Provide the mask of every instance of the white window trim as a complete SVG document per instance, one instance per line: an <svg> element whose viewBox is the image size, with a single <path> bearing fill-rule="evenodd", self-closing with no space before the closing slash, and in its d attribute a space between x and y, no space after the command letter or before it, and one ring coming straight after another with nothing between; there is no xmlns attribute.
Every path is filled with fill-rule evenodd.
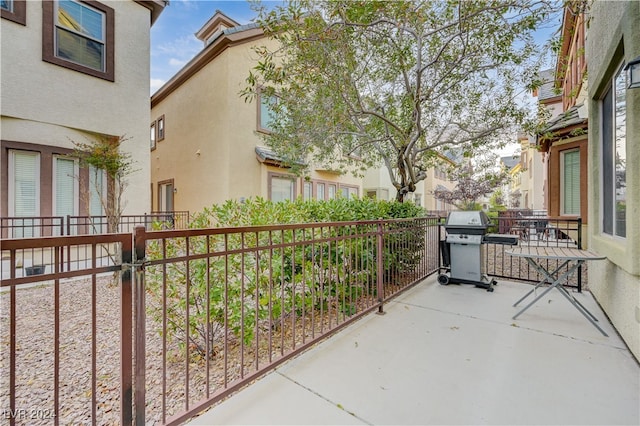
<svg viewBox="0 0 640 426"><path fill-rule="evenodd" d="M52 211L56 216L57 208L56 202L57 188L57 183L55 178L57 175L57 160L59 159L72 160L74 163L74 173L73 180L74 192L73 197L74 201L73 214L75 216L79 215L79 162L77 159L73 159L63 156L57 155L53 155L52 174Z"/></svg>
<svg viewBox="0 0 640 426"><path fill-rule="evenodd" d="M9 208L8 210L9 216L15 216L15 205L13 201L15 197L15 153L31 154L35 156L37 164L35 168L36 191L35 198L35 208L36 212L40 211L40 163L41 159L40 153L20 150L9 150L8 175L9 180L8 185L8 194ZM35 215L39 217L39 212Z"/></svg>
<svg viewBox="0 0 640 426"><path fill-rule="evenodd" d="M100 207L101 212L100 216L106 216L105 207L102 201L106 198L108 189L107 177L106 170L98 169L92 166L88 166L89 176L89 187L88 191L89 197L88 205L89 215L91 215L92 207L92 195L95 191L97 195L101 198ZM97 170L97 175L101 175L101 180L102 184L99 190L92 185L93 173Z"/></svg>

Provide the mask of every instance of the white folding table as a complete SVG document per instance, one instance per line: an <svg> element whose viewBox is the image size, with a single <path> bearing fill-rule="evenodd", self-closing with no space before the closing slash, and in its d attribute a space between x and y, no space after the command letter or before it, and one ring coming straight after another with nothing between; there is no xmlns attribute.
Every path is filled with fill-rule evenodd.
<svg viewBox="0 0 640 426"><path fill-rule="evenodd" d="M514 320L543 297L550 291L555 288L581 313L604 335L608 337L607 333L597 324L598 319L572 295L561 285L575 273L579 266L589 260L601 260L607 258L586 250L564 247L524 246L518 246L506 251L506 253L514 257L520 257L525 258L530 265L544 277L538 284L514 304L514 307L524 300L538 288L546 283L550 283L549 287L537 296L526 306L513 317ZM543 261L550 259L558 260L559 265L552 271L544 267ZM566 265L567 271L560 272Z"/></svg>

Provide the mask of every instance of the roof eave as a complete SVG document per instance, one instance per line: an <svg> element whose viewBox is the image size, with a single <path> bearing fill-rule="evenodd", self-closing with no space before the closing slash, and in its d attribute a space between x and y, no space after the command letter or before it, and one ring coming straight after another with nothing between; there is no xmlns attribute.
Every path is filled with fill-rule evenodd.
<svg viewBox="0 0 640 426"><path fill-rule="evenodd" d="M230 47L264 37L264 31L260 28L256 27L240 32L236 32L232 34L224 34L213 42L207 46L190 61L157 91L151 97L151 106L152 108L187 81L195 74L218 56L225 50Z"/></svg>

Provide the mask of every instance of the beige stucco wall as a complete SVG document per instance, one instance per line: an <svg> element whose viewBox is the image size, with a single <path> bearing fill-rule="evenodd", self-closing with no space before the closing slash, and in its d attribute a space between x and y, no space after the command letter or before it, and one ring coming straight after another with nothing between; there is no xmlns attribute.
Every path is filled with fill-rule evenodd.
<svg viewBox="0 0 640 426"><path fill-rule="evenodd" d="M265 145L257 129L258 106L256 101L247 102L238 94L245 86L249 71L256 63L256 56L251 49L254 44L266 44L267 40L263 39L233 46L225 50L153 107L151 113L152 121L163 115L165 119L165 139L157 142L157 148L151 152L151 172L154 195L154 208L157 208L157 182L173 179L176 190L174 197L174 209L196 213L206 207L232 199L238 200L259 196L268 198L268 178L270 172L288 173L288 170L265 165L257 160L255 147ZM321 172L311 167L307 174L310 179L328 180L344 184L358 186L362 196L361 179L348 174L340 175ZM298 194L302 193L302 181L300 176L295 184Z"/></svg>
<svg viewBox="0 0 640 426"><path fill-rule="evenodd" d="M427 172L427 176L423 181L418 183L416 193L420 194L421 202L421 206L428 210L437 210L436 201L433 195L433 191L440 185L447 187L449 189L455 188L455 183L448 180L444 180L436 177L434 168L430 168ZM386 167L382 166L377 168L372 168L367 170L363 178L363 192L383 189L389 192L389 200L395 200L397 192L396 188L392 185L389 173ZM413 194L409 194L407 199L413 200Z"/></svg>
<svg viewBox="0 0 640 426"><path fill-rule="evenodd" d="M592 4L591 21L587 38L586 52L589 69L589 206L590 229L589 236L590 250L606 256L608 260L591 262L589 266L589 287L636 357L640 358L640 89L626 89L626 144L627 165L626 169L627 197L626 238L619 238L601 233L601 139L600 101L621 60L630 61L640 55L640 32L637 27L640 20L640 3L633 1L597 1Z"/></svg>
<svg viewBox="0 0 640 426"><path fill-rule="evenodd" d="M150 210L148 133L149 115L149 97L150 10L132 1L111 1L105 3L115 10L115 81L111 82L42 61L42 5L38 2L26 2L26 27L1 19L0 49L2 53L0 75L2 99L0 106L2 118L2 139L72 148L72 140L85 141L84 137L95 133L116 136L126 135L130 140L123 145L124 150L130 152L135 160L136 173L130 177L125 199L127 214L141 214Z"/></svg>

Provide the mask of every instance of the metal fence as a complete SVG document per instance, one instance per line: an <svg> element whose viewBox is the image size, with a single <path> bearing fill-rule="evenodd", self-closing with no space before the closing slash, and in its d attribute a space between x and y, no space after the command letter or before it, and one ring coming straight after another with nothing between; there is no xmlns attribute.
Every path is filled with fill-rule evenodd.
<svg viewBox="0 0 640 426"><path fill-rule="evenodd" d="M438 219L424 219L186 230L148 231L138 226L133 234L123 234L3 240L0 302L6 315L1 317L0 363L8 366L9 378L0 391L0 406L8 408L10 424L59 423L116 424L179 423L226 396L262 374L371 311L383 312L383 303L438 269ZM43 267L32 275L23 272L26 258ZM112 273L119 272L117 283Z"/></svg>
<svg viewBox="0 0 640 426"><path fill-rule="evenodd" d="M15 239L3 239L0 293L0 365L4 365L0 393L0 405L11 424L132 424L178 424L225 397L281 363L370 312L382 313L385 302L440 269L439 242L445 233L439 218L418 219L225 228L148 231L145 225L137 227L134 233ZM519 235L520 243L581 247L581 222L546 218L545 228L526 218L506 223L513 218L498 219L490 231ZM485 266L488 276L534 281L541 279L527 265L505 254L506 246L488 244Z"/></svg>
<svg viewBox="0 0 640 426"><path fill-rule="evenodd" d="M111 226L107 216L69 216L31 217L0 217L0 234L2 238L25 238L70 235L95 235L109 233L125 232L132 233L135 227L140 225L145 226L148 230L155 229L187 229L190 218L188 211L170 211L166 212L156 212L140 215L122 215L117 226Z"/></svg>
<svg viewBox="0 0 640 426"><path fill-rule="evenodd" d="M582 222L580 218L567 219L544 216L526 216L518 215L499 217L493 220L493 225L488 231L496 233L518 235L518 245L527 246L566 247L582 249ZM495 244L487 244L484 266L487 275L500 278L533 282L538 282L544 278L528 264L525 259L512 257L505 253L510 246ZM586 283L586 266L580 266L577 274L569 280L568 286L574 287L580 292ZM557 260L545 260L547 270L555 265L554 270L562 263ZM568 269L569 265L564 268Z"/></svg>
<svg viewBox="0 0 640 426"><path fill-rule="evenodd" d="M111 234L96 236L89 236L4 239L1 243L2 262L0 288L0 362L2 374L0 397L3 418L11 424L125 424L132 417L132 323L132 283L130 269L125 268L132 262L132 234ZM25 267L26 260L38 266ZM115 273L119 281L112 283Z"/></svg>

